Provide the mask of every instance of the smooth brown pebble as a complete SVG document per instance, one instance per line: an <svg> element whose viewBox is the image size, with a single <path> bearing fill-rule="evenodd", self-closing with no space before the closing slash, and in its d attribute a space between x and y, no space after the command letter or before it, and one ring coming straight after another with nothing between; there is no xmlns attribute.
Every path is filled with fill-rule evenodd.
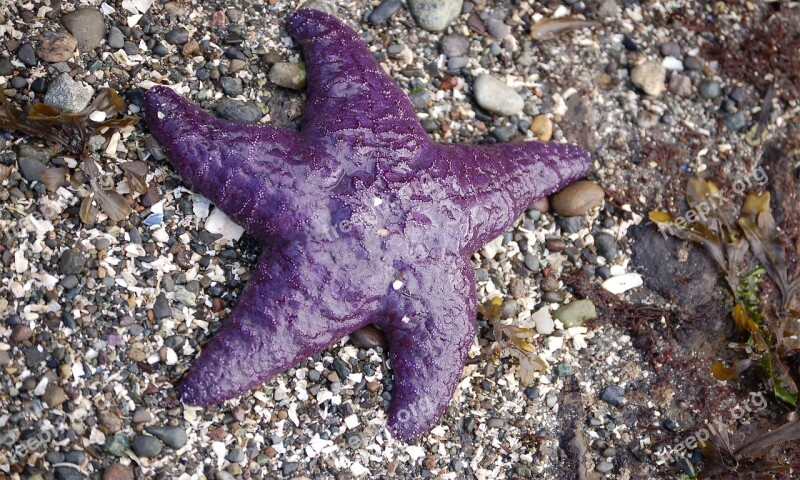
<svg viewBox="0 0 800 480"><path fill-rule="evenodd" d="M604 192L602 188L592 181L585 180L581 180L570 185L559 192L552 196L550 203L554 211L560 215L565 216L577 216L582 215L601 203L604 197Z"/></svg>
<svg viewBox="0 0 800 480"><path fill-rule="evenodd" d="M133 471L130 466L128 466L121 464L112 464L105 469L103 475L103 480L134 480L134 476Z"/></svg>
<svg viewBox="0 0 800 480"><path fill-rule="evenodd" d="M385 339L381 331L371 324L357 330L351 334L350 339L355 346L359 348L367 349L385 346Z"/></svg>
<svg viewBox="0 0 800 480"><path fill-rule="evenodd" d="M552 138L553 130L553 123L546 115L540 114L533 118L530 130L539 141L546 142Z"/></svg>

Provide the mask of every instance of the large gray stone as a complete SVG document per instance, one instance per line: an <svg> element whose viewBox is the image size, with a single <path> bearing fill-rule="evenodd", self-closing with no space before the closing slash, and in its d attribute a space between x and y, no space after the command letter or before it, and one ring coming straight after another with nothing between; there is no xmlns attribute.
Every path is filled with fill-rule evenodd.
<svg viewBox="0 0 800 480"><path fill-rule="evenodd" d="M408 6L418 26L428 31L436 32L441 31L448 27L458 16L462 12L463 0L408 0Z"/></svg>
<svg viewBox="0 0 800 480"><path fill-rule="evenodd" d="M99 10L89 7L76 9L66 14L62 17L61 21L64 26L73 36L78 44L78 48L83 52L94 49L100 45L106 35L106 30L105 21L103 15Z"/></svg>
<svg viewBox="0 0 800 480"><path fill-rule="evenodd" d="M92 88L75 81L66 73L61 73L51 84L44 98L44 102L67 112L78 112L84 109L90 102L94 93Z"/></svg>
<svg viewBox="0 0 800 480"><path fill-rule="evenodd" d="M501 115L513 115L521 112L524 106L524 102L521 96L513 89L498 79L488 74L484 74L475 79L474 85L474 91L476 100L479 105L486 110Z"/></svg>

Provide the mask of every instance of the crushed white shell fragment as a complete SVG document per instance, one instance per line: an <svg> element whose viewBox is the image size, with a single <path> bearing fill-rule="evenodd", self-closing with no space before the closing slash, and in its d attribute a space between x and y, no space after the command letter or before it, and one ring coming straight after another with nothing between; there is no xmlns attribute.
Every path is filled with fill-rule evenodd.
<svg viewBox="0 0 800 480"><path fill-rule="evenodd" d="M608 291L615 294L620 294L643 285L643 281L641 275L637 273L628 273L612 277L603 282L602 287Z"/></svg>

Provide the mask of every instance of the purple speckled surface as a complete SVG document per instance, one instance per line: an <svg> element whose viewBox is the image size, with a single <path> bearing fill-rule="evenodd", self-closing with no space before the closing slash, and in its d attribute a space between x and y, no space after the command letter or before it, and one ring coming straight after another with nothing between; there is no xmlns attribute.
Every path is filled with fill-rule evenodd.
<svg viewBox="0 0 800 480"><path fill-rule="evenodd" d="M307 100L299 134L265 125L234 124L213 117L165 87L154 87L146 95L146 116L151 131L183 178L265 245L255 271L221 330L211 340L177 389L186 404L208 406L239 395L267 381L368 323L379 325L386 337L395 378L388 427L397 438L411 438L433 427L451 399L475 334L476 296L470 254L505 231L532 201L551 193L588 173L590 157L576 146L530 142L480 146L433 143L420 126L411 103L390 76L385 74L357 34L330 14L302 8L289 17L289 30L302 47L308 72Z"/></svg>

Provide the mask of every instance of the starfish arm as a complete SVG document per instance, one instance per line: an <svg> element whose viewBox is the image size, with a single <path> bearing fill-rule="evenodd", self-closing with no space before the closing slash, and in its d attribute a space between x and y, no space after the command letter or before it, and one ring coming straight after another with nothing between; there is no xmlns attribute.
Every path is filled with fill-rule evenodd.
<svg viewBox="0 0 800 480"><path fill-rule="evenodd" d="M535 200L551 194L587 174L591 166L589 154L575 145L534 142L517 142L512 143L482 146L454 145L437 145L429 175L443 185L443 194L449 202L438 202L442 206L452 205L462 211L465 217L456 227L462 232L473 232L462 246L463 252L473 252L505 231Z"/></svg>
<svg viewBox="0 0 800 480"><path fill-rule="evenodd" d="M304 149L296 133L262 124L241 124L224 121L195 106L169 88L158 86L147 92L145 99L146 117L150 130L179 174L197 191L209 199L235 221L249 230L260 240L297 227L300 222L294 215L297 209L288 208L288 192L296 190L298 180L306 177L307 166L300 161Z"/></svg>
<svg viewBox="0 0 800 480"><path fill-rule="evenodd" d="M292 14L288 22L289 31L302 47L307 70L307 100L301 123L301 133L317 148L339 158L348 158L352 169L382 161L398 163L409 161L430 141L417 119L413 105L391 77L384 72L360 37L336 18L315 10L302 8Z"/></svg>
<svg viewBox="0 0 800 480"><path fill-rule="evenodd" d="M433 262L411 270L412 274L404 276L406 292L396 292L385 323L381 325L386 335L394 378L393 396L387 426L396 437L405 439L414 437L434 426L450 402L460 379L469 350L475 336L476 302L472 267L461 257L453 255L444 262L444 268L437 268Z"/></svg>
<svg viewBox="0 0 800 480"><path fill-rule="evenodd" d="M344 287L332 277L336 275L335 267L319 260L320 252L298 243L291 243L283 248L265 251L233 310L220 329L204 348L199 358L178 386L178 391L184 402L190 405L209 406L237 396L261 384L323 350L339 339L367 323L369 309L352 292L352 285Z"/></svg>

